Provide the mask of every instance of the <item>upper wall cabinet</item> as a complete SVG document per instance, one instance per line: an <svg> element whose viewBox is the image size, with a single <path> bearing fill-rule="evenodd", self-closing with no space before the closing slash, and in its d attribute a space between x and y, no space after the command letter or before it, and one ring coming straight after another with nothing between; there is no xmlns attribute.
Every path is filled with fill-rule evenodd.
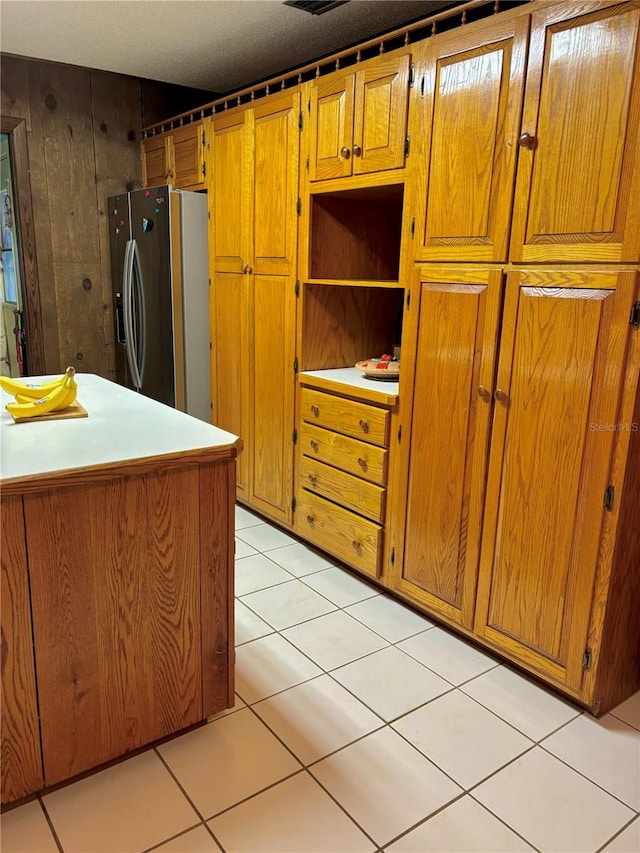
<svg viewBox="0 0 640 853"><path fill-rule="evenodd" d="M613 3L591 2L558 6L539 11L532 16L532 29L521 133L511 249L511 260L528 262L583 261L615 262L637 261L640 255L640 158L638 148L640 121L640 82L638 78L640 9L639 2Z"/></svg>
<svg viewBox="0 0 640 853"><path fill-rule="evenodd" d="M410 134L416 145L410 168L410 208L415 218L410 230L414 243L413 258L429 261L506 261L521 110L529 16L525 15L513 20L493 19L484 26L458 30L435 37L417 46L415 56L420 84L412 93Z"/></svg>
<svg viewBox="0 0 640 853"><path fill-rule="evenodd" d="M206 170L204 154L206 141L206 127L209 119L182 126L168 132L155 135L142 140L141 149L143 180L143 186L156 186L169 183L176 188L194 190L204 188Z"/></svg>
<svg viewBox="0 0 640 853"><path fill-rule="evenodd" d="M311 181L361 175L391 169L404 168L410 57L405 50L364 62L354 70L330 74L313 82L310 91L309 105L310 117L310 150L309 173Z"/></svg>

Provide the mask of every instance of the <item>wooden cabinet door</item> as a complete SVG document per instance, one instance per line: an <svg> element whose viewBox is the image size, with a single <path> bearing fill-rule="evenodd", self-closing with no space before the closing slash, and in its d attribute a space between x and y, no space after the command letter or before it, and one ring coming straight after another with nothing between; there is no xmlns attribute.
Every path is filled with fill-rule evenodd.
<svg viewBox="0 0 640 853"><path fill-rule="evenodd" d="M492 20L490 26L466 32L464 28L425 45L424 125L428 140L423 155L418 148L417 155L424 162L415 164L419 170L426 170L425 178L416 179L425 188L418 203L418 234L422 234L422 248L418 255L427 261L506 261L507 257L523 87L529 16L507 21Z"/></svg>
<svg viewBox="0 0 640 853"><path fill-rule="evenodd" d="M419 311L402 351L417 333L415 365L406 377L413 386L410 438L401 479L407 490L403 560L395 560L393 586L400 592L407 594L421 605L451 622L471 628L473 619L491 415L491 397L502 289L502 269L472 270L435 269L421 275ZM401 403L405 379L401 376ZM410 366L403 357L403 372Z"/></svg>
<svg viewBox="0 0 640 853"><path fill-rule="evenodd" d="M177 188L194 188L203 186L205 177L204 156L205 143L203 122L197 122L182 127L176 128L171 135L173 147L173 185Z"/></svg>
<svg viewBox="0 0 640 853"><path fill-rule="evenodd" d="M355 74L355 86L354 128L352 154L354 175L405 167L405 144L406 138L410 56L406 55L384 57L368 63Z"/></svg>
<svg viewBox="0 0 640 853"><path fill-rule="evenodd" d="M298 217L297 211L300 135L298 120L300 105L300 96L297 92L267 98L253 108L253 174L251 208L253 212L252 223L252 266L256 274L281 275L290 276L295 274Z"/></svg>
<svg viewBox="0 0 640 853"><path fill-rule="evenodd" d="M638 138L640 127L640 79L637 71L640 59L640 2L613 3L586 3L554 6L533 15L521 139L511 249L512 259L528 262L554 261L599 262L637 261L640 256L640 161Z"/></svg>
<svg viewBox="0 0 640 853"><path fill-rule="evenodd" d="M242 273L220 273L216 272L212 282L211 316L212 364L212 423L217 426L241 437L244 443L244 449L238 457L236 469L238 497L248 500L250 494L249 479L252 442L250 408L251 381L249 372L251 344L249 334L249 298L250 276Z"/></svg>
<svg viewBox="0 0 640 853"><path fill-rule="evenodd" d="M345 74L333 73L324 78L320 78L313 83L310 94L310 181L350 176L352 172L352 151L354 96L354 73Z"/></svg>
<svg viewBox="0 0 640 853"><path fill-rule="evenodd" d="M2 803L10 802L41 789L44 784L41 756L39 719L36 688L27 556L22 497L2 498L0 517L2 532L1 632L2 636L1 715L1 777Z"/></svg>
<svg viewBox="0 0 640 853"><path fill-rule="evenodd" d="M142 140L141 145L142 169L142 182L145 187L161 186L169 182L170 172L169 155L167 141L167 134L159 134Z"/></svg>
<svg viewBox="0 0 640 853"><path fill-rule="evenodd" d="M528 270L508 274L496 390L475 624L476 633L514 659L578 694L581 686L594 583L612 451L636 279L635 272L587 272Z"/></svg>
<svg viewBox="0 0 640 853"><path fill-rule="evenodd" d="M249 261L250 245L250 223L251 139L247 111L241 111L213 118L212 156L213 175L210 179L210 205L212 236L210 243L210 263L216 272L242 273Z"/></svg>

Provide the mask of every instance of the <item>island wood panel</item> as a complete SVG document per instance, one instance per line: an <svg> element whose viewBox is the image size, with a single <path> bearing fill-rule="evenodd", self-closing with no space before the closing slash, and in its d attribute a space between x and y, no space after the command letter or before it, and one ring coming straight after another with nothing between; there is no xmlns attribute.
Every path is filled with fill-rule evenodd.
<svg viewBox="0 0 640 853"><path fill-rule="evenodd" d="M306 284L304 292L301 369L309 371L334 368L351 367L358 361L391 352L393 345L400 340L404 291L397 289L362 287L346 285L314 285Z"/></svg>
<svg viewBox="0 0 640 853"><path fill-rule="evenodd" d="M1 728L1 753L2 803L9 802L43 788L43 777L32 634L28 571L22 499L18 496L2 497L0 518L2 530L2 577L1 600L2 671Z"/></svg>
<svg viewBox="0 0 640 853"><path fill-rule="evenodd" d="M526 270L508 275L498 371L479 577L475 630L482 638L578 694L583 679L583 660L590 621L594 585L613 442L612 431L591 429L590 424L614 423L618 412L635 276L629 273Z"/></svg>
<svg viewBox="0 0 640 853"><path fill-rule="evenodd" d="M112 289L110 270L110 246L108 198L122 192L137 189L141 187L140 162L137 134L140 118L140 82L133 78L93 71L90 76L92 103L93 143L95 162L95 188L98 212L100 265L98 270L99 280L92 280L93 291L100 289L101 313L90 326L91 330L100 315L103 327L105 358L105 378L115 380L115 340Z"/></svg>
<svg viewBox="0 0 640 853"><path fill-rule="evenodd" d="M198 468L193 466L24 496L28 538L36 664L41 720L45 783L51 785L200 720L202 716L199 565L200 503Z"/></svg>
<svg viewBox="0 0 640 853"><path fill-rule="evenodd" d="M208 717L232 705L234 701L234 569L235 493L235 462L202 465L199 472L200 534L200 595L202 686L202 717Z"/></svg>
<svg viewBox="0 0 640 853"><path fill-rule="evenodd" d="M520 149L510 258L527 262L606 262L637 261L640 257L640 152L638 145L640 122L640 77L637 72L640 55L640 2L561 4L533 14L522 128L530 140Z"/></svg>

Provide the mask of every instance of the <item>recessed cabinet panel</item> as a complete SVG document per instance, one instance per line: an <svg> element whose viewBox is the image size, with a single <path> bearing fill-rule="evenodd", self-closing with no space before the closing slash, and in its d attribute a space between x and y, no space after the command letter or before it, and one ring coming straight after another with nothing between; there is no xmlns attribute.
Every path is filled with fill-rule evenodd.
<svg viewBox="0 0 640 853"><path fill-rule="evenodd" d="M214 130L212 143L214 170L212 191L213 201L212 215L213 239L212 263L216 271L238 273L242 271L248 259L250 200L249 186L250 176L246 159L250 142L246 113L232 115L214 119Z"/></svg>
<svg viewBox="0 0 640 853"><path fill-rule="evenodd" d="M640 256L640 158L637 147L640 122L640 80L634 78L639 53L640 3L630 2L599 9L594 3L592 12L568 19L566 6L534 14L522 130L511 257L525 261L637 261Z"/></svg>
<svg viewBox="0 0 640 853"><path fill-rule="evenodd" d="M422 259L432 261L506 261L507 254L522 94L528 18L523 18L470 33L453 33L440 41L425 46L425 124L432 129L426 150L426 212L424 216ZM419 205L424 206L424 193Z"/></svg>
<svg viewBox="0 0 640 853"><path fill-rule="evenodd" d="M613 431L598 425L615 424L633 293L634 275L614 274L527 272L509 274L498 372L476 624L476 632L558 681L578 690L582 679L582 660L589 621L605 493L613 443Z"/></svg>
<svg viewBox="0 0 640 853"><path fill-rule="evenodd" d="M332 74L325 79L317 80L311 91L311 112L314 119L311 129L310 175L312 181L351 175L351 151L353 128L353 102L354 80L353 73L345 76Z"/></svg>
<svg viewBox="0 0 640 853"><path fill-rule="evenodd" d="M182 127L176 128L171 134L173 146L173 157L174 161L173 170L174 176L173 183L176 188L202 186L204 179L204 155L203 126L202 122L196 122Z"/></svg>
<svg viewBox="0 0 640 853"><path fill-rule="evenodd" d="M170 177L167 152L167 134L160 134L143 140L141 144L142 156L143 186L158 186L167 183Z"/></svg>

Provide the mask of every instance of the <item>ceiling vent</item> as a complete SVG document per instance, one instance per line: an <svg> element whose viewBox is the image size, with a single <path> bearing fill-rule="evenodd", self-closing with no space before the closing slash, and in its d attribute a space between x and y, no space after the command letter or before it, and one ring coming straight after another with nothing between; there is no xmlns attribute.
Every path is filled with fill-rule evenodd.
<svg viewBox="0 0 640 853"><path fill-rule="evenodd" d="M284 4L307 12L313 15L321 15L337 7L345 4L348 0L284 0Z"/></svg>

